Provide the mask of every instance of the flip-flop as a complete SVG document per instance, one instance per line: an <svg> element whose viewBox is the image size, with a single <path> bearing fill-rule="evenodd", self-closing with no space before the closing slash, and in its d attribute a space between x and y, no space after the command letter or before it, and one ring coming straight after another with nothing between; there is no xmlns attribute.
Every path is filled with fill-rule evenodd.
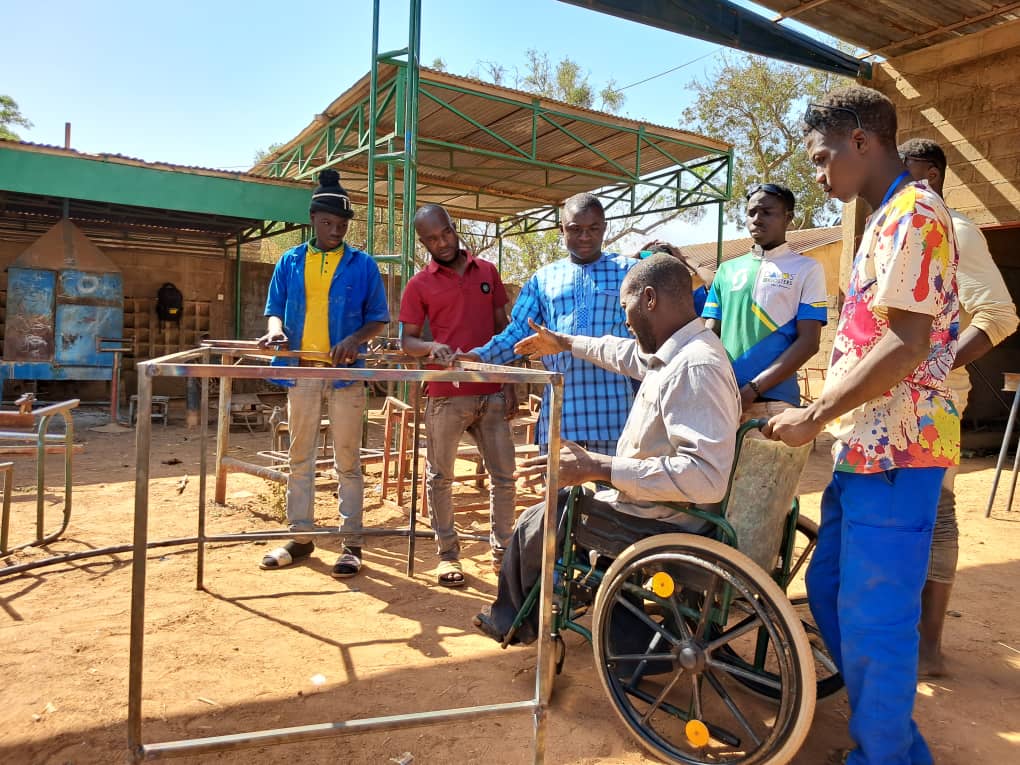
<svg viewBox="0 0 1020 765"><path fill-rule="evenodd" d="M264 570L275 570L287 567L309 557L315 548L314 542L301 543L292 540L287 542L282 546L271 551L264 556L259 567Z"/></svg>
<svg viewBox="0 0 1020 765"><path fill-rule="evenodd" d="M360 556L348 548L344 548L344 552L338 559L332 569L331 574L334 578L350 578L358 574L362 565Z"/></svg>
<svg viewBox="0 0 1020 765"><path fill-rule="evenodd" d="M439 563L437 571L437 583L446 587L459 587L465 584L462 565L459 560L444 560Z"/></svg>

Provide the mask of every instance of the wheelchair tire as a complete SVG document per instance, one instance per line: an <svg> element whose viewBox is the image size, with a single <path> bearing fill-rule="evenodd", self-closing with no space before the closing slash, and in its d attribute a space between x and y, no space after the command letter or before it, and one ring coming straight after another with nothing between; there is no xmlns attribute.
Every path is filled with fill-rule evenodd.
<svg viewBox="0 0 1020 765"><path fill-rule="evenodd" d="M812 721L817 693L811 648L798 615L776 583L750 559L733 548L707 538L688 534L664 534L644 539L625 549L609 568L596 595L592 633L596 667L600 680L620 719L646 750L664 761L696 765L721 762L743 765L781 765L790 761L802 745ZM778 700L767 702L749 691L737 678L758 679L726 651L732 641L747 641L760 629L766 629L778 674L759 680L776 688ZM741 609L729 607L726 623L720 625L722 602L730 597L745 604Z"/></svg>

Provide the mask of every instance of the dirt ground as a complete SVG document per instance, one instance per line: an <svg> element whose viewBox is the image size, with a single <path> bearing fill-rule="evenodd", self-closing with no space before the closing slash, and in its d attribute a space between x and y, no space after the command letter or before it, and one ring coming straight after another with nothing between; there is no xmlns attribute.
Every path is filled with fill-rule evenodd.
<svg viewBox="0 0 1020 765"><path fill-rule="evenodd" d="M206 559L206 592L195 591L195 549L186 547L152 550L148 556L143 740L152 742L531 698L534 685L534 648L501 649L471 628L470 619L495 593L484 543L465 544L466 587L453 591L434 585L432 542L419 542L413 578L405 577L406 540L385 537L367 547L362 575L342 583L329 577L338 546L326 541L307 565L265 573L256 566L268 546L254 542L212 545ZM125 763L131 556L123 554L52 567L0 580L0 666L4 687L0 709L0 763ZM1020 762L1020 607L1015 589L1020 577L1020 502L1007 514L1002 490L991 519L984 518L995 458L966 459L957 486L963 552L945 637L951 674L937 682L920 682L916 715L940 765ZM307 763L390 763L410 752L416 765L454 762L530 763L532 719L520 715L184 758L184 762L246 763L291 760ZM64 538L46 549L20 552L10 562L130 542L134 502L134 437L91 432L87 425L106 421L101 412L83 412L76 429L86 451L75 459L73 518ZM548 763L651 763L616 718L593 670L591 650L578 636L567 635L567 663L558 681L550 718ZM199 443L178 417L167 427L153 426L150 540L192 536L196 528ZM209 509L209 531L227 533L278 527L283 493L258 478L231 475L226 506ZM803 765L824 763L833 749L849 745L845 694L819 704L807 743L794 762ZM12 543L29 536L35 507L34 464L30 458L17 458ZM817 519L819 498L830 468L827 444L819 441L801 485L803 512ZM366 482L366 524L393 527L404 519L403 510L379 496L379 467L373 467ZM232 455L269 448L268 433L233 432ZM56 460L50 458L46 506L55 519L62 500ZM319 522L336 524L329 483L320 484ZM487 528L485 513L467 511L457 516L464 527ZM180 496L176 490L183 474L192 476Z"/></svg>

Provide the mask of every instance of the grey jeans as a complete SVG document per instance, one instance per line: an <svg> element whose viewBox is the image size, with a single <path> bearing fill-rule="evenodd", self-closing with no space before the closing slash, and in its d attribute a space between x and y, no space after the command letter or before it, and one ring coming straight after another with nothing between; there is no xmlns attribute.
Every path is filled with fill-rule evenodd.
<svg viewBox="0 0 1020 765"><path fill-rule="evenodd" d="M468 431L477 445L490 479L490 542L494 556L501 556L511 537L514 518L515 484L513 474L515 470L515 449L509 425L505 418L505 400L502 393L486 395L473 395L429 398L425 410L427 463L426 481L432 526L437 538L437 552L441 560L457 560L460 552L459 540L454 525L452 498L452 486L459 443L463 434Z"/></svg>
<svg viewBox="0 0 1020 765"><path fill-rule="evenodd" d="M288 392L288 415L290 472L287 485L287 520L296 542L307 542L313 539L299 532L314 530L314 489L316 453L323 398L326 398L338 483L340 526L344 544L360 547L364 541L360 533L363 522L363 497L364 483L361 469L360 450L362 434L362 421L366 403L365 387L360 381L335 390L331 381L301 378Z"/></svg>

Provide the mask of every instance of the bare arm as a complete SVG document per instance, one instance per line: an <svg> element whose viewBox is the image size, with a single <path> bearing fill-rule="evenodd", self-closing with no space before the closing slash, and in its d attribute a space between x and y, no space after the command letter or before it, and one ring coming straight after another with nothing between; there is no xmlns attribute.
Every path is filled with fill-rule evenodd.
<svg viewBox="0 0 1020 765"><path fill-rule="evenodd" d="M708 318L704 320L706 327L712 331L718 336L720 336L721 330L721 322L715 319Z"/></svg>
<svg viewBox="0 0 1020 765"><path fill-rule="evenodd" d="M958 368L977 360L989 352L994 346L991 340L985 332L979 328L972 325L966 328L959 339L958 348L953 367Z"/></svg>
<svg viewBox="0 0 1020 765"><path fill-rule="evenodd" d="M352 363L356 360L360 346L381 333L386 326L386 322L373 321L367 323L331 348L331 354L334 365Z"/></svg>
<svg viewBox="0 0 1020 765"><path fill-rule="evenodd" d="M906 377L926 358L930 348L930 333L933 316L892 308L888 308L889 330L839 384L826 387L821 396L805 409L789 409L772 418L762 431L766 436L794 447L807 443L817 436L828 422L866 402L881 396Z"/></svg>
<svg viewBox="0 0 1020 765"><path fill-rule="evenodd" d="M793 375L813 356L818 352L822 325L821 321L805 319L797 322L797 336L794 342L767 367L755 377L754 381L764 396L769 390ZM745 407L755 399L757 395L748 383L741 390L741 398Z"/></svg>
<svg viewBox="0 0 1020 765"><path fill-rule="evenodd" d="M432 341L426 341L421 338L422 326L414 324L404 323L402 327L401 338L401 345L403 352L410 356L418 358L427 357L441 363L449 363L453 357L453 353L447 345Z"/></svg>

